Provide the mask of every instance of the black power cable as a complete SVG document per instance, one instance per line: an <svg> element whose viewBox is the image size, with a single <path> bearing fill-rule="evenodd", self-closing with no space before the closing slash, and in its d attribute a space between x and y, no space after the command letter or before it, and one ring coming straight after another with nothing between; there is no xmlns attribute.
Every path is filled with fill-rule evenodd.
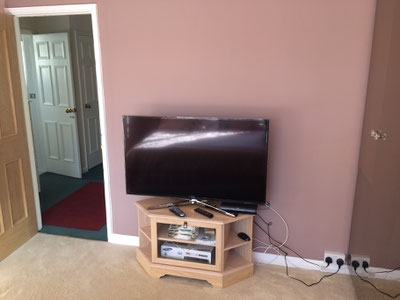
<svg viewBox="0 0 400 300"><path fill-rule="evenodd" d="M318 281L311 283L307 283L304 281L289 274L289 268L287 262L287 257L288 253L284 250L280 248L280 249L284 254L284 255L286 274L288 277L301 283L308 287L311 287L320 283L324 279L332 276L338 273L340 269L340 267L344 264L344 260L337 261L338 265L338 269L333 273L328 274L321 277ZM267 226L267 231L264 230L258 223L254 221L255 224L268 236L270 244L276 247L279 247L279 245L274 244L273 241L279 244L281 244L273 238L272 237L269 232L269 224L264 222ZM294 252L294 251L286 246L282 246L287 248L291 251ZM299 256L301 258L306 261L305 259ZM318 266L320 265L314 264Z"/></svg>
<svg viewBox="0 0 400 300"><path fill-rule="evenodd" d="M287 256L285 253L285 259L286 271L286 275L292 279L293 279L302 283L308 287L311 287L318 284L324 279L332 276L338 273L340 269L340 266L338 266L338 269L334 272L323 276L317 281L310 284L309 284L305 282L300 279L296 278L292 276L288 273L288 266L286 256Z"/></svg>
<svg viewBox="0 0 400 300"><path fill-rule="evenodd" d="M385 292L374 285L371 281L367 280L359 275L357 272L357 268L355 267L354 269L355 273L359 279L366 283L370 285L376 290L380 293L385 295L393 299L394 299L400 296L400 293L396 294L397 295L392 295L386 292Z"/></svg>
<svg viewBox="0 0 400 300"><path fill-rule="evenodd" d="M335 272L323 276L316 282L309 284L305 282L300 279L294 277L289 274L289 268L287 262L287 257L288 253L284 250L278 247L280 245L276 245L271 241L273 241L281 245L282 243L272 238L269 232L269 227L273 223L267 223L261 216L257 214L257 215L266 226L267 224L267 231L264 230L258 223L254 221L254 225L255 224L268 236L270 244L278 248L284 253L284 257L286 270L286 275L290 278L299 282L300 282L308 287L311 287L320 283L325 278L333 276L338 273L342 265L344 264L343 260L339 259L337 260L338 268ZM394 299L400 296L400 293L396 294L397 295L392 295L382 290L377 287L371 282L360 276L357 272L357 268L359 267L359 263L355 260L352 264L354 268L355 273L359 279L366 283L370 285L377 291L382 294ZM366 272L370 274L374 274L389 273L400 269L400 267L385 271L374 272L372 273L367 271L368 266L363 263L363 267ZM304 258L292 249L285 245L280 246L283 247L287 249L295 254L300 258L306 262L314 265L321 266L308 260Z"/></svg>
<svg viewBox="0 0 400 300"><path fill-rule="evenodd" d="M400 269L400 267L395 268L390 270L383 271L373 272L368 272L366 267L365 269L364 267L365 272L369 274L375 274L390 273Z"/></svg>
<svg viewBox="0 0 400 300"><path fill-rule="evenodd" d="M298 253L287 245L282 245L282 247L283 247L290 251L307 263L312 264L319 267L325 267L310 261L304 258ZM270 243L271 244L272 244L271 239L275 241L277 243L282 244L282 243L274 239L264 231L262 227L256 222L254 221L255 224L268 235ZM263 223L264 223L267 227L269 231L269 226L271 226L271 223L265 221L261 216L257 214L256 216L258 216ZM329 263L328 264L329 266Z"/></svg>

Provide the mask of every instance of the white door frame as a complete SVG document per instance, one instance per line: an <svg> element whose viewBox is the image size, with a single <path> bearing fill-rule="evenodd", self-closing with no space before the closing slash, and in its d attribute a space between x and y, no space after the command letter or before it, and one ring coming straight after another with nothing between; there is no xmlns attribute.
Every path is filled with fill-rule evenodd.
<svg viewBox="0 0 400 300"><path fill-rule="evenodd" d="M104 176L105 197L107 229L108 241L112 237L113 233L111 193L110 192L110 181L107 140L106 123L104 95L103 80L101 58L100 41L97 8L97 4L79 4L75 5L63 5L5 8L6 12L16 16L15 23L16 40L21 41L19 22L19 17L59 16L66 15L78 15L87 14L91 15L95 57L96 69L97 88L99 107L99 115L101 134L102 152ZM29 150L34 190L36 211L39 231L42 227L42 222L40 208L40 204L33 143L33 135L31 126L30 117L24 72L22 61L22 53L21 44L17 42L19 65L22 88L24 107Z"/></svg>

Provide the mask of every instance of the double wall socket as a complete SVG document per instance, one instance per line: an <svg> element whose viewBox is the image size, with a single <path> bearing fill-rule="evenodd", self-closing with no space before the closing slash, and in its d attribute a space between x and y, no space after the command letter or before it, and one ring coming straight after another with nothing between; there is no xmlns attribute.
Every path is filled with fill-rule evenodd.
<svg viewBox="0 0 400 300"><path fill-rule="evenodd" d="M338 267L337 263L337 259L342 259L345 264L346 264L346 255L343 253L333 252L329 251L325 251L324 254L324 262L327 257L331 257L333 262L329 265L331 266L335 266L336 268Z"/></svg>
<svg viewBox="0 0 400 300"><path fill-rule="evenodd" d="M350 253L349 259L349 263L351 266L353 261L358 261L359 263L359 267L357 268L357 272L364 272L362 265L365 260L370 266L370 257L365 255L351 254Z"/></svg>

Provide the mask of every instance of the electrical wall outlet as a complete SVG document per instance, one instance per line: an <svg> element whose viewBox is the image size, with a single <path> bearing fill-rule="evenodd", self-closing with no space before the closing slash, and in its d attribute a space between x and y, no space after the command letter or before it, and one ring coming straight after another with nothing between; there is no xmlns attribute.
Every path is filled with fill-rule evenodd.
<svg viewBox="0 0 400 300"><path fill-rule="evenodd" d="M357 272L360 273L360 272L364 272L364 270L362 266L364 261L366 261L370 266L370 257L365 255L351 254L350 253L349 259L349 263L351 266L353 261L358 261L359 263L359 267L357 268Z"/></svg>
<svg viewBox="0 0 400 300"><path fill-rule="evenodd" d="M342 259L346 265L346 255L343 253L333 252L329 251L325 251L324 254L324 262L327 257L331 257L333 262L331 263L327 269L331 270L332 268L330 267L334 267L335 269L338 267L337 263L337 259Z"/></svg>

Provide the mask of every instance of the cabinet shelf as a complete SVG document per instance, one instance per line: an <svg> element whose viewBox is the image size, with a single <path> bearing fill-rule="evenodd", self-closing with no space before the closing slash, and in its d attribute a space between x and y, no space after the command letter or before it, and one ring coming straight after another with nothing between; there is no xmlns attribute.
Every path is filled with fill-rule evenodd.
<svg viewBox="0 0 400 300"><path fill-rule="evenodd" d="M229 253L225 267L224 272L230 272L253 264L252 262L247 260L237 253L232 251L233 252Z"/></svg>
<svg viewBox="0 0 400 300"><path fill-rule="evenodd" d="M157 239L163 241L167 241L183 243L200 245L211 246L215 246L215 240L211 243L204 242L197 240L193 239L189 240L174 238L168 236L168 227L166 226L160 226L160 228L158 232L158 236Z"/></svg>
<svg viewBox="0 0 400 300"><path fill-rule="evenodd" d="M237 236L237 232L235 232L231 231L227 240L225 244L224 251L225 251L245 245L251 243L251 241L245 241L241 239Z"/></svg>
<svg viewBox="0 0 400 300"><path fill-rule="evenodd" d="M234 252L233 252L229 254L229 258L227 261L224 272L222 273L228 273L244 267L247 267L254 264L252 262L247 260L238 254ZM150 245L146 247L140 247L136 250L150 262L152 261L151 249ZM207 271L203 270L200 272L208 272L217 274L220 272ZM181 269L191 269L193 268L183 267L180 266Z"/></svg>

